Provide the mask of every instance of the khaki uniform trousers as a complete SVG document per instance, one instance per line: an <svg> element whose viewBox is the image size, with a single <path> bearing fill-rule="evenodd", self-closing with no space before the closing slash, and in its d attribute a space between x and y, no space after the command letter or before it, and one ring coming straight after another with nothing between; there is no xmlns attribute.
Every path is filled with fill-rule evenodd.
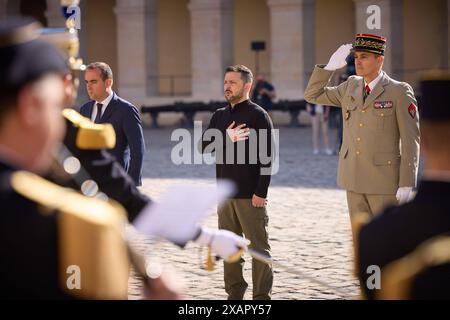
<svg viewBox="0 0 450 320"><path fill-rule="evenodd" d="M385 208L394 205L398 205L398 201L395 195L386 195L366 194L356 193L351 191L347 191L347 201L350 218L352 226L352 231L354 243L357 239L357 234L361 225L368 222L376 216L382 213Z"/></svg>
<svg viewBox="0 0 450 320"><path fill-rule="evenodd" d="M395 195L381 195L363 194L347 191L347 199L352 231L354 259L354 271L356 276L358 276L358 270L359 264L358 259L359 257L358 252L359 232L363 224L367 223L376 216L381 214L386 207L394 205L399 205Z"/></svg>
<svg viewBox="0 0 450 320"><path fill-rule="evenodd" d="M218 215L219 229L224 229L229 230L239 235L244 234L247 239L251 242L249 247L270 257L270 246L268 242L268 234L267 230L268 222L268 217L266 208L256 208L252 206L251 199L231 199L218 209ZM224 262L224 275L225 289L228 295L228 300L242 300L248 285L243 276L244 259L242 257L237 263L230 263ZM273 272L272 267L255 259L252 259L253 300L266 300L271 299L271 294L273 282Z"/></svg>

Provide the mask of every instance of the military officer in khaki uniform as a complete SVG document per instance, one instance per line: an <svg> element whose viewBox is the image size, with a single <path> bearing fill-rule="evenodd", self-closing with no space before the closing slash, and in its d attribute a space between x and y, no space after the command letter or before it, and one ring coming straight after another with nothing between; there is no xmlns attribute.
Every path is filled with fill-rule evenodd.
<svg viewBox="0 0 450 320"><path fill-rule="evenodd" d="M311 103L341 107L344 121L343 142L339 156L338 185L347 191L347 200L352 226L361 218L367 221L387 206L408 201L412 195L412 190L416 185L419 154L419 118L416 100L412 89L409 84L391 79L382 69L386 44L386 38L365 34L357 34L353 47L357 74L335 88L327 86L334 71L344 66L352 48L351 44L343 45L334 53L326 66L316 65L305 92L305 100Z"/></svg>

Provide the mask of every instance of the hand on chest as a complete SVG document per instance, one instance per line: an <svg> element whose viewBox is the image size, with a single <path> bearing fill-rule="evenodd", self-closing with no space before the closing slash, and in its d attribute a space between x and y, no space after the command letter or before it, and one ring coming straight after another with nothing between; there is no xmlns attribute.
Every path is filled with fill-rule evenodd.
<svg viewBox="0 0 450 320"><path fill-rule="evenodd" d="M251 117L227 116L220 123L218 127L222 131L229 129L230 125L233 124L233 128L241 127L242 125L242 128L255 129L255 125L254 121L252 121Z"/></svg>

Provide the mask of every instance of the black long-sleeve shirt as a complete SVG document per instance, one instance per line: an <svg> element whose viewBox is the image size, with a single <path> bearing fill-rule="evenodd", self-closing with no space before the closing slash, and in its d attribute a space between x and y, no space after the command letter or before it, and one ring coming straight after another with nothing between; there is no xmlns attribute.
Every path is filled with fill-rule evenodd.
<svg viewBox="0 0 450 320"><path fill-rule="evenodd" d="M216 175L217 179L228 179L235 183L237 187L237 192L233 198L242 198L246 199L251 198L254 194L262 198L266 198L271 178L271 168L273 160L272 145L272 135L273 125L271 120L266 111L262 108L248 99L234 106L234 109L229 105L216 111L212 117L209 126L203 134L202 141L202 152L206 153L211 152L215 152L216 158ZM246 124L246 128L249 128L251 133L248 140L233 143L226 133L226 130L234 120L235 123L234 128L241 124ZM220 133L220 142L210 129L217 129L216 134Z"/></svg>

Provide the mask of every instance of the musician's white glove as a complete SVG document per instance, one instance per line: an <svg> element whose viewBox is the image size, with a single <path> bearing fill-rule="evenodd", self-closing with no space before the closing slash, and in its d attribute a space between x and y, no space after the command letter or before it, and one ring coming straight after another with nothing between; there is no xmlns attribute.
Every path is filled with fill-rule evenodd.
<svg viewBox="0 0 450 320"><path fill-rule="evenodd" d="M210 246L212 251L217 254L221 257L226 261L232 256L238 253L242 248L246 248L249 242L246 238L241 237L230 231L221 229L202 228L200 236L195 240L196 243L203 246Z"/></svg>
<svg viewBox="0 0 450 320"><path fill-rule="evenodd" d="M413 199L413 194L412 187L400 187L397 192L396 195L396 197L399 202L399 204L402 204L408 202Z"/></svg>
<svg viewBox="0 0 450 320"><path fill-rule="evenodd" d="M333 54L330 59L328 63L324 68L325 70L332 71L339 69L343 67L347 64L346 59L350 53L350 52L352 48L352 44L344 44L339 47Z"/></svg>

